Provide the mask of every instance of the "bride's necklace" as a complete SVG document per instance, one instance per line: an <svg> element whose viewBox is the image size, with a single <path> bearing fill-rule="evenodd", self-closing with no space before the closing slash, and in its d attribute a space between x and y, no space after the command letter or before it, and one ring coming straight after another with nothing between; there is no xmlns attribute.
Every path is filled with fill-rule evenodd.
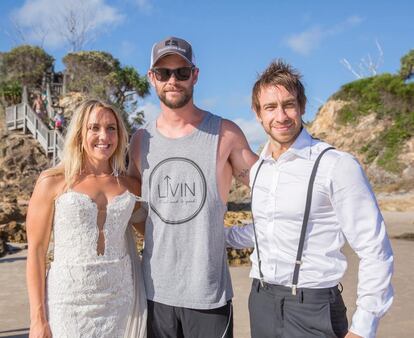
<svg viewBox="0 0 414 338"><path fill-rule="evenodd" d="M115 176L111 173L107 173L99 174L83 172L80 175L85 178L102 178Z"/></svg>

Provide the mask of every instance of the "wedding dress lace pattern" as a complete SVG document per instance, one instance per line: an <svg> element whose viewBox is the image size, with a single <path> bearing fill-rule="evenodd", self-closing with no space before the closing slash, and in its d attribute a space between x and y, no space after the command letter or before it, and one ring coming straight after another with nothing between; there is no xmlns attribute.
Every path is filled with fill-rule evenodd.
<svg viewBox="0 0 414 338"><path fill-rule="evenodd" d="M108 338L124 337L130 317L134 307L134 288L143 288L143 283L134 284L133 276L135 272L131 266L131 257L126 236L128 223L136 201L136 196L127 191L115 197L107 204L105 221L103 225L104 251L98 255L97 247L99 232L97 221L99 212L96 203L86 194L70 190L57 197L55 201L54 230L54 258L47 276L46 296L49 322L53 336L61 338L69 337Z"/></svg>

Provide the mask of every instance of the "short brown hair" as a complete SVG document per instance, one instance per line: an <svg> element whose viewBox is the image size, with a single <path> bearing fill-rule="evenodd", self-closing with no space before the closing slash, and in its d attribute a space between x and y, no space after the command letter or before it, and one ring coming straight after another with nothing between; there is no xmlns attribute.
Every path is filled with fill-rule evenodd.
<svg viewBox="0 0 414 338"><path fill-rule="evenodd" d="M285 87L291 94L295 93L301 111L304 113L307 99L306 98L304 86L300 80L302 76L298 71L281 59L276 59L266 68L264 72L259 75L257 80L252 89L252 108L258 115L260 112L260 103L258 98L263 87L270 86L277 86L279 85Z"/></svg>

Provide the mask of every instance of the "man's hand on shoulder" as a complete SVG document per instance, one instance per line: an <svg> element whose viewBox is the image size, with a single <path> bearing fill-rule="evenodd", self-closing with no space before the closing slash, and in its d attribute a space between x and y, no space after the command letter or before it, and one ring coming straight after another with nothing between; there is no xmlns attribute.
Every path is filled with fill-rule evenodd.
<svg viewBox="0 0 414 338"><path fill-rule="evenodd" d="M242 130L233 122L228 120L222 119L221 137L224 149L229 149L229 155L228 159L232 168L232 173L235 178L245 184L249 186L249 177L250 169L255 162L257 161L258 157L251 149Z"/></svg>

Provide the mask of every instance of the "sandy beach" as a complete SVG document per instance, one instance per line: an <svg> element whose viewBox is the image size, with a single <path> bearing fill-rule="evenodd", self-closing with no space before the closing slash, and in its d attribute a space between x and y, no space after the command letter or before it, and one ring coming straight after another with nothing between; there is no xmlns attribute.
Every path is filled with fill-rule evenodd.
<svg viewBox="0 0 414 338"><path fill-rule="evenodd" d="M388 233L392 239L392 245L395 257L395 273L393 279L393 284L395 291L395 300L390 310L380 323L377 338L409 337L414 329L413 315L414 311L414 269L412 269L412 262L414 247L414 241L401 240L393 237L410 232L414 232L414 212L384 212ZM19 338L28 337L29 318L27 294L25 282L25 268L27 253L26 249L17 253L0 258L0 337L8 337ZM234 337L239 338L250 338L249 321L247 303L251 282L248 276L250 267L232 267L231 271L235 296L233 300L234 306ZM344 287L343 296L348 309L348 316L351 317L355 309L356 290L358 259L349 247L345 247L345 251L349 264L348 270L342 282Z"/></svg>

